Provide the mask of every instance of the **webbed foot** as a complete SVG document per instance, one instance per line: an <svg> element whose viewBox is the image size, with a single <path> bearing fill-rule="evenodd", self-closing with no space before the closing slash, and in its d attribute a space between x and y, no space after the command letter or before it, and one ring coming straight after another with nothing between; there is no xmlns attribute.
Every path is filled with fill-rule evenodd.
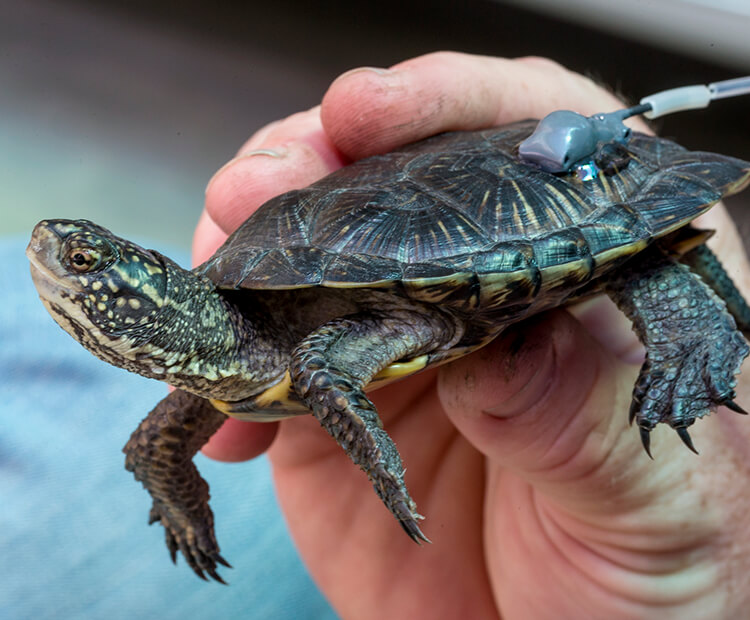
<svg viewBox="0 0 750 620"><path fill-rule="evenodd" d="M206 573L215 580L226 585L226 583L216 571L218 563L231 569L231 565L219 554L219 547L215 537L213 519L197 519L194 523L176 518L154 500L149 517L149 524L160 522L164 528L166 545L173 563L177 563L177 552L180 551L193 571L203 580L207 580Z"/></svg>
<svg viewBox="0 0 750 620"><path fill-rule="evenodd" d="M684 444L693 452L697 452L687 429L695 420L708 414L721 405L739 413L746 413L734 400L735 396L736 374L742 361L748 352L748 345L737 331L726 330L722 337L713 336L687 346L682 343L671 343L662 347L651 347L634 390L630 414L631 423L634 419L641 430L641 436L646 452L650 455L649 433L659 423L666 423L676 430Z"/></svg>
<svg viewBox="0 0 750 620"><path fill-rule="evenodd" d="M194 455L220 426L226 418L206 400L177 389L163 399L142 422L125 446L126 466L149 492L153 500L149 523L161 522L165 530L166 544L174 563L179 550L194 572L205 581L208 576L221 583L225 583L216 570L218 564L230 567L220 554L214 531L214 517L209 505L209 488L192 461Z"/></svg>
<svg viewBox="0 0 750 620"><path fill-rule="evenodd" d="M645 450L651 457L649 432L659 423L669 424L689 449L697 453L687 428L722 404L739 413L745 412L734 400L737 374L750 349L727 306L719 295L685 265L676 262L655 247L633 259L617 272L606 285L608 293L633 322L634 329L646 348L646 358L635 386L629 420L637 422ZM728 284L719 288L727 292Z"/></svg>

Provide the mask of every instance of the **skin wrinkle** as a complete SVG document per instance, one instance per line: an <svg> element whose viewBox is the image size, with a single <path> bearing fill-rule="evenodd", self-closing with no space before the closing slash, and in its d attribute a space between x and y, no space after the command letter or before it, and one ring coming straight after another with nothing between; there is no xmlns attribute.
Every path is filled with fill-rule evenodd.
<svg viewBox="0 0 750 620"><path fill-rule="evenodd" d="M538 411L544 412L548 406L549 395L555 393L556 389L564 379L564 374L560 368L558 344L553 337L550 349L552 359L550 365L552 373L534 404L526 408L526 412L530 419L528 424L538 424ZM525 463L523 469L525 473L530 475L547 473L551 470L555 470L579 456L579 448L571 451L570 455L565 457L562 462L545 464L536 469L529 467L528 463ZM567 440L570 434L567 425L561 425L555 437L546 449L544 454L540 455L539 462L544 463L546 456L557 448L559 443ZM592 380L589 387L581 397L581 404L571 407L571 410L577 410L585 405L593 394L599 374L599 360L597 360L597 366L594 370ZM527 451L536 452L537 448L536 442L531 442L520 451L520 453ZM543 441L548 441L548 437L542 436ZM564 452L570 450L566 448Z"/></svg>
<svg viewBox="0 0 750 620"><path fill-rule="evenodd" d="M582 541L577 540L570 536L564 529L560 528L554 520L550 519L540 504L541 494L534 487L529 487L528 492L530 500L529 505L534 516L537 528L544 536L549 546L554 549L558 558L564 562L567 568L572 570L589 579L591 584L598 588L606 595L612 594L611 589L607 587L597 579L592 579L593 575L589 574L578 562L573 561L570 553L563 551L556 537L552 534L553 528L562 538L566 538L571 543L584 551L588 550ZM599 572L594 574L598 576Z"/></svg>
<svg viewBox="0 0 750 620"><path fill-rule="evenodd" d="M475 70L463 54L440 52L395 65L387 76L368 75L350 76L335 81L324 98L321 112L323 125L341 150L355 158L386 151L398 144L407 143L426 135L453 129L468 129L492 126L495 115L485 101L469 102L463 97L451 97L438 87L445 73L451 73L451 80L471 83L472 89L478 82L486 89L487 80ZM339 97L343 89L351 99L357 99L357 91L366 91L370 96L360 104L377 111L374 115L365 114L360 105L354 117L344 109L343 115L332 109L328 102ZM387 118L393 116L386 126L372 119ZM441 58L449 59L444 68L434 61ZM367 145L366 150L353 150L353 145ZM404 105L405 102L418 101L419 105ZM364 78L367 83L354 85Z"/></svg>
<svg viewBox="0 0 750 620"><path fill-rule="evenodd" d="M487 102L491 100L491 91L485 76L476 76L474 71L467 67L466 56L449 52L439 52L431 57L427 57L428 63L438 58L448 58L457 65L454 80L457 76L461 83L473 82L478 90L475 97L470 98L460 97L449 98L444 92L435 99L436 103L431 109L425 120L425 125L433 125L435 120L448 117L450 122L441 121L440 130L448 130L467 127L467 118L469 127L474 128L484 127L491 123L492 119ZM418 93L417 99L424 101L425 97L432 96L438 76L454 70L448 66L447 70L437 63L435 67L429 75L423 92ZM418 58L414 63L406 63L402 66L407 71L418 71L425 61Z"/></svg>
<svg viewBox="0 0 750 620"><path fill-rule="evenodd" d="M547 474L548 478L551 470L556 470L562 475L554 478L554 482L579 483L588 479L595 479L600 470L609 464L616 451L624 448L614 439L609 441L605 451L597 450L596 446L601 447L603 438L614 438L617 434L611 429L621 423L616 416L598 416L596 425L589 430L581 439L579 445L573 450L568 458L542 469L536 470L526 470L536 474ZM594 398L596 391L596 386L600 383L603 371L601 365L602 361L600 357L597 362L590 388L586 392L581 403L578 407L582 410L592 409L595 405L590 401ZM589 468L576 472L570 472L571 468L575 471L577 459L591 460L591 454L599 454ZM562 431L557 436L547 452L553 451L567 429L563 427ZM640 447L630 444L627 449L635 456L640 454ZM583 447L591 441L596 442L593 452ZM616 390L615 397L618 401L622 401L622 390ZM615 409L619 411L626 411L625 407L616 404ZM606 374L616 376L617 371L613 369ZM653 498L645 498L643 504L650 502ZM632 429L626 429L622 432L632 431ZM633 378L637 375L634 369Z"/></svg>
<svg viewBox="0 0 750 620"><path fill-rule="evenodd" d="M312 149L317 155L323 163L328 173L352 162L345 155L337 150L334 145L325 133L318 130L308 132L306 135L301 136L301 141ZM299 137L296 137L294 142L288 144L295 144Z"/></svg>
<svg viewBox="0 0 750 620"><path fill-rule="evenodd" d="M539 401L524 411L525 416L522 416L522 424L529 425L536 425L538 422L538 411L538 403L543 402L553 390L558 372L556 369L553 374L545 384L545 388L541 391ZM506 422L507 423L518 420L518 416L510 418L501 418L483 411L482 415L487 416L491 415L493 420L496 420L495 424ZM530 443L522 449L520 453L527 451L525 450L535 451L535 444ZM560 432L565 433L565 427L562 427ZM531 419L523 420L524 417Z"/></svg>
<svg viewBox="0 0 750 620"><path fill-rule="evenodd" d="M675 578L679 571L669 570L655 573L639 570L633 566L618 562L604 553L604 547L596 548L582 538L575 538L554 519L554 511L547 510L544 505L543 496L532 488L530 494L532 498L531 504L538 523L547 540L556 550L558 555L566 560L567 564L583 575L588 582L596 586L607 596L615 595L629 603L640 603L639 607L655 605L666 607L674 605L677 599L681 605L689 605L693 601L702 598L715 584L706 584L703 589L688 587L682 588L671 599L654 595L649 601L643 601L643 591L638 589L637 580L655 575ZM586 570L587 562L574 561L571 553L564 550L559 541L596 559L590 570ZM615 571L602 571L599 562ZM696 570L695 563L688 563L688 569ZM641 601L636 598L640 593Z"/></svg>
<svg viewBox="0 0 750 620"><path fill-rule="evenodd" d="M624 533L624 538L628 538L633 529L640 529L646 537L651 537L655 534L649 529L648 516L643 511L653 505L655 493L664 503L673 502L675 511L687 511L700 508L693 505L685 506L678 501L687 489L677 485L669 497L669 493L661 489L643 490L639 493L640 499L632 494L622 499L621 493L615 493L615 498L620 500L609 515L611 527L600 519L609 512L593 513L591 519L586 518L587 514L584 505L574 513L562 505L559 499L548 497L548 503L556 505L561 514L566 514L576 523L592 529L591 534ZM704 545L716 532L714 528L710 528L705 534L698 537ZM652 547L651 543L638 547L633 540L630 546L646 551ZM653 529L660 531L667 527L666 523L660 522ZM627 505L627 511L623 512L619 504L625 501ZM670 539L669 544L665 544L665 550L672 544ZM649 471L643 471L643 475L647 475Z"/></svg>
<svg viewBox="0 0 750 620"><path fill-rule="evenodd" d="M721 518L717 516L709 523L697 524L689 542L682 541L686 530L664 515L655 514L656 520L651 519L651 515L642 509L653 504L647 494L639 505L631 500L626 512L616 511L605 520L600 518L588 519L589 512L585 510L575 514L558 501L545 496L547 505L561 516L571 520L567 530L578 529L582 532L577 538L589 538L591 543L605 545L614 549L628 549L637 555L653 553L674 553L678 551L711 546L711 541L721 530ZM692 510L705 511L709 509L701 497L692 501L684 486L675 483L672 488L671 496L664 498L664 493L659 494L669 506L668 515L688 513ZM654 536L663 541L659 549L655 549L653 542ZM682 476L688 485L693 472L688 471ZM669 529L676 535L669 537L663 536L664 529ZM636 539L631 533L640 532L640 538Z"/></svg>
<svg viewBox="0 0 750 620"><path fill-rule="evenodd" d="M722 582L730 599L733 592L747 592L745 577L750 571L750 555L736 552L743 544L735 539L736 533L721 528L718 538L714 545L718 556L728 558L722 569ZM738 416L732 412L722 412L714 422L722 429L723 441L726 441L733 455L732 461L727 465L732 470L728 475L738 476L741 483L747 480L750 469L750 460L741 456L747 457L748 453L747 433L741 422L746 422L746 418ZM729 513L723 518L724 522L740 522L750 510L750 503L747 494L737 494L734 487L724 489L724 495L729 495L728 499L716 502L730 507ZM742 390L737 396L743 397ZM747 499L738 501L738 497Z"/></svg>
<svg viewBox="0 0 750 620"><path fill-rule="evenodd" d="M647 576L661 576L670 575L682 568L693 567L697 564L696 560L688 554L704 557L710 555L703 550L705 541L697 540L687 544L667 549L636 549L615 543L603 542L574 536L557 522L558 527L565 531L566 535L609 563L632 573ZM657 559L661 562L647 564L642 560ZM615 556L615 552L623 559L618 561ZM632 559L629 563L625 561L626 556ZM710 564L705 561L706 567ZM605 553L609 550L610 554Z"/></svg>
<svg viewBox="0 0 750 620"><path fill-rule="evenodd" d="M535 504L535 492L532 486L524 485L523 492L529 498L525 503L534 521L519 522L517 517L513 519L512 526L519 539L529 539L529 543L524 541L524 545L533 555L538 546L542 546L539 535L543 536L547 542L547 548L551 550L560 561L565 564L574 572L581 573L580 568L573 563L561 550L550 537L549 533L544 527L541 520L541 514ZM498 590L497 586L503 586L503 580L495 578L493 592L499 610L504 616L503 593ZM492 543L498 532L497 528L491 527L491 533L488 537L488 543ZM496 500L489 502L486 506L491 507ZM491 562L487 561L491 572L493 571ZM545 566L549 567L551 563L546 561ZM513 602L517 604L518 600L513 597ZM530 526L533 526L533 531L529 532ZM498 543L494 542L493 547L497 547ZM503 475L500 471L495 475ZM496 490L502 488L495 486Z"/></svg>
<svg viewBox="0 0 750 620"><path fill-rule="evenodd" d="M579 473L575 478L569 480L579 480L589 476L593 476L600 470L602 465L605 465L613 452L616 443L612 443L607 453L603 455L592 469ZM570 459L550 467L557 469L561 468L565 469L565 465L581 454L582 450L579 448L573 452ZM584 402L580 407L587 408L586 401L590 401L594 393L590 389L584 398ZM615 417L606 416L607 420L603 421L609 428L613 424L618 423ZM600 379L601 369L598 365L592 383L592 387ZM646 496L641 503L647 503L651 500ZM590 440L593 434L589 433L585 440ZM605 436L610 436L611 433L605 431ZM563 476L567 480L569 476ZM553 444L551 449L555 448ZM563 432L567 429L563 428ZM594 433L597 430L593 429Z"/></svg>
<svg viewBox="0 0 750 620"><path fill-rule="evenodd" d="M695 593L695 582L705 583L705 579L702 575L707 567L713 567L712 557L721 552L719 546L711 543L718 531L708 530L699 535L691 537L690 541L685 544L677 537L671 544L658 549L653 549L650 542L640 547L635 547L631 544L618 544L614 541L587 540L586 530L592 526L582 522L576 534L556 519L555 523L575 540L579 541L589 549L606 558L610 563L627 568L631 572L641 576L657 574L670 575L677 575L685 568L690 569L687 574L694 577L674 596L674 600L686 599L683 593L692 592L692 599L697 599L701 596ZM647 560L649 556L662 563L663 571L648 570L649 563L643 568L638 566L639 561ZM576 523L576 517L567 514L558 507L549 511L549 515L568 516ZM616 535L621 528L616 523L610 531ZM718 583L721 577L717 572L713 579L713 583ZM658 531L652 534L657 541L662 538ZM594 524L598 531L607 532L602 526ZM633 559L631 563L624 562L628 555ZM623 561L618 561L615 556L619 554ZM711 592L711 586L707 586L704 590ZM606 554L608 548L612 553ZM638 528L638 522L633 525Z"/></svg>
<svg viewBox="0 0 750 620"><path fill-rule="evenodd" d="M623 512L608 516L606 520L600 519L590 522L581 515L573 514L558 502L547 499L551 510L554 506L562 516L570 517L571 523L567 530L578 529L588 530L588 537L594 542L621 549L629 548L636 553L650 553L656 551L653 542L654 537L665 541L657 551L670 553L676 550L693 548L696 544L690 543L683 544L684 528L680 529L680 523L674 519L667 520L665 517L682 514L700 508L702 502L698 500L697 505L693 501L689 506L680 502L684 493L683 488L681 493L675 493L669 500L670 511L668 515L651 514L636 506ZM697 530L693 538L703 546L718 533L721 527L718 515L714 520L713 528L704 523L696 525ZM603 535L602 540L598 539L597 535ZM625 543L615 542L618 540L626 541ZM659 518L658 522L652 517Z"/></svg>
<svg viewBox="0 0 750 620"><path fill-rule="evenodd" d="M570 447L564 448L570 451L570 455L557 463L553 462L537 470L526 468L527 473L540 473L554 469L560 471L564 471L568 465L581 455L581 448L596 428L596 426L581 438L580 444L574 448ZM563 372L559 364L560 357L557 342L553 340L552 349L554 360L554 374L547 388L538 401L537 408L543 408L545 401L549 400L549 394L554 392L555 385L563 381ZM580 403L570 408L577 411L582 410L593 396L600 374L600 366L601 360L597 358L588 388L580 394ZM562 425L547 449L540 456L540 462L544 463L554 451L558 449L560 443L570 442L568 425Z"/></svg>
<svg viewBox="0 0 750 620"><path fill-rule="evenodd" d="M528 379L515 393L510 399L506 399L503 403L494 407L485 408L481 413L489 415L498 420L512 419L536 407L536 404L543 401L553 386L555 377L551 376L544 382L544 386L541 391L536 390L539 382L535 380L539 377L544 378L544 374L549 372L556 367L557 359L554 343L550 343L542 354L543 361ZM530 406L523 406L517 405L515 409L508 409L509 405L520 396L528 394L532 387L538 395ZM508 358L506 365L513 364L517 358L515 350ZM510 369L511 377L517 371ZM495 413L498 409L503 413ZM548 349L550 354L546 355ZM538 342L533 345L538 346ZM513 335L517 337L518 333ZM522 404L524 399L521 399Z"/></svg>

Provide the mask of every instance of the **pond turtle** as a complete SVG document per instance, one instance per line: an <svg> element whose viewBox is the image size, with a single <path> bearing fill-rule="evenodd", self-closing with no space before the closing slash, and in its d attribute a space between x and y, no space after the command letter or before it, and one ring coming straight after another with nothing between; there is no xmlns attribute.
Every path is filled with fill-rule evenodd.
<svg viewBox="0 0 750 620"><path fill-rule="evenodd" d="M537 121L524 121L493 129L447 133L349 165L304 189L288 192L267 202L241 226L207 262L189 272L156 251L144 249L88 221L51 220L38 223L28 249L34 281L46 307L59 324L102 360L178 387L149 414L128 442L126 466L154 497L150 520L162 522L173 559L179 549L197 574L221 580L215 568L223 561L215 538L207 488L191 459L228 415L250 420L274 420L309 412L366 473L383 502L414 541L427 540L418 527L418 513L404 483L402 461L365 391L483 347L510 325L536 313L605 291L630 318L648 354L635 387L630 415L637 421L647 452L649 432L659 421L671 425L692 449L686 427L721 404L742 413L735 401L735 377L749 349L742 332L750 332L750 309L704 242L710 234L688 225L723 196L741 190L750 180L750 163L721 155L690 151L670 141L635 132L625 140L600 143L590 159L567 172L552 173L518 158L518 145L532 133Z"/></svg>

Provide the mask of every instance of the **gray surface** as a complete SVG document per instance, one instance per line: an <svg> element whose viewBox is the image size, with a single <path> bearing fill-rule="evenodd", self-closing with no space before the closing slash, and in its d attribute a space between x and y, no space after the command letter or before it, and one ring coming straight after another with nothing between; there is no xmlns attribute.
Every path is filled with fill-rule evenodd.
<svg viewBox="0 0 750 620"><path fill-rule="evenodd" d="M750 24L750 4L745 0L653 0L637 3L637 10L633 10L635 3L618 0L502 0L498 1L515 4L563 19L589 25L665 49L678 51L695 58L717 62L745 73L750 69L750 40L747 35Z"/></svg>
<svg viewBox="0 0 750 620"><path fill-rule="evenodd" d="M0 0L0 187L1 233L29 232L35 222L46 217L90 218L125 235L145 236L186 247L203 203L204 189L213 172L224 163L252 132L266 122L316 102L332 76L302 63L294 65L264 54L177 29L149 26L148 22L69 3Z"/></svg>

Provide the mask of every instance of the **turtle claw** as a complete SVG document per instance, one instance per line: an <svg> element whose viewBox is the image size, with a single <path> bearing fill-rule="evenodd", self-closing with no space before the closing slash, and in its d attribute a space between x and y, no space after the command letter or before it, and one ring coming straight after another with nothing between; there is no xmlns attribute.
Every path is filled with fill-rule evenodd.
<svg viewBox="0 0 750 620"><path fill-rule="evenodd" d="M640 402L634 397L630 404L629 415L629 425L631 426L640 408Z"/></svg>
<svg viewBox="0 0 750 620"><path fill-rule="evenodd" d="M694 446L691 438L688 432L686 427L679 427L675 429L680 438L683 442L690 450L696 454L699 454Z"/></svg>
<svg viewBox="0 0 750 620"><path fill-rule="evenodd" d="M228 583L217 573L215 569L206 569L206 572L217 582L222 584L223 585L228 585Z"/></svg>
<svg viewBox="0 0 750 620"><path fill-rule="evenodd" d="M639 427L640 433L640 437L644 448L648 456L653 460L653 457L650 450L650 429L641 426Z"/></svg>
<svg viewBox="0 0 750 620"><path fill-rule="evenodd" d="M722 403L722 405L735 412L744 415L748 415L748 412L732 400L727 400Z"/></svg>
<svg viewBox="0 0 750 620"><path fill-rule="evenodd" d="M172 563L176 565L177 563L177 552L179 549L177 542L175 538L169 529L165 528L164 527L166 543Z"/></svg>
<svg viewBox="0 0 750 620"><path fill-rule="evenodd" d="M164 527L165 535L165 541L172 563L177 564L178 553L182 555L195 574L204 581L209 581L207 575L217 582L227 585L226 581L216 572L217 564L229 568L233 567L220 555L219 550L213 535L212 524L200 523L193 525L186 525L176 520L171 520L166 511L162 513L155 501L149 516L149 524L159 522Z"/></svg>
<svg viewBox="0 0 750 620"><path fill-rule="evenodd" d="M413 541L420 545L424 542L430 544L431 542L423 533L417 524L415 520L404 521L399 519L399 523L403 529Z"/></svg>

